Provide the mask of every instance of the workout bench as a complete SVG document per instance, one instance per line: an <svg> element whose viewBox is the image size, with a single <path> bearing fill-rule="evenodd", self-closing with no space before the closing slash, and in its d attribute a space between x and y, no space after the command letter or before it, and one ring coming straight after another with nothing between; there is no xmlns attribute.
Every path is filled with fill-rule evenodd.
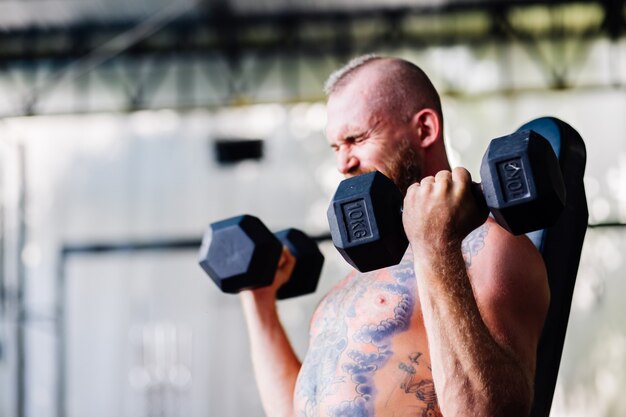
<svg viewBox="0 0 626 417"><path fill-rule="evenodd" d="M537 365L534 387L534 400L530 417L549 417L566 333L570 309L583 242L588 223L588 212L583 180L586 161L586 152L584 142L576 130L566 123L556 118L544 117L526 123L519 130L532 129L549 140L558 158L566 188L566 205L557 223L549 228L527 234L541 253L547 268L551 297L548 313L538 348Z"/></svg>

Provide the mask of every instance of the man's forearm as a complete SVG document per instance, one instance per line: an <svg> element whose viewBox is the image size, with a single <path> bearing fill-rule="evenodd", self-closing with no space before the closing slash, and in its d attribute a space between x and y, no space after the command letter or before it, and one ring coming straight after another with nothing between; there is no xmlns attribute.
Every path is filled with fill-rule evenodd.
<svg viewBox="0 0 626 417"><path fill-rule="evenodd" d="M301 365L295 353L279 320L274 300L261 299L250 292L242 292L241 298L249 335L253 365L259 391L265 412L270 417L290 417L294 416L293 407L293 400L295 384Z"/></svg>
<svg viewBox="0 0 626 417"><path fill-rule="evenodd" d="M490 333L480 314L467 273L460 246L453 245L435 250L428 254L414 253L418 291L427 332L434 380L440 406L444 416L527 416L532 398L532 378L512 352L498 343Z"/></svg>

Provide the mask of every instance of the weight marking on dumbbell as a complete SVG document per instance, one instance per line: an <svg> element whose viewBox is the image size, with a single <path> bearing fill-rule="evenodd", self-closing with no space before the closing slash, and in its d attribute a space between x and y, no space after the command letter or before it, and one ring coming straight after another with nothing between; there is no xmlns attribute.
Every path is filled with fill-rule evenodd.
<svg viewBox="0 0 626 417"><path fill-rule="evenodd" d="M498 172L500 173L500 177L504 184L504 193L507 201L513 201L524 198L528 196L528 187L521 162L521 158L516 158L514 159L508 160L498 163Z"/></svg>
<svg viewBox="0 0 626 417"><path fill-rule="evenodd" d="M367 213L365 201L361 199L350 201L342 204L341 207L345 222L348 226L349 236L350 243L351 242L368 238L372 236L371 225Z"/></svg>

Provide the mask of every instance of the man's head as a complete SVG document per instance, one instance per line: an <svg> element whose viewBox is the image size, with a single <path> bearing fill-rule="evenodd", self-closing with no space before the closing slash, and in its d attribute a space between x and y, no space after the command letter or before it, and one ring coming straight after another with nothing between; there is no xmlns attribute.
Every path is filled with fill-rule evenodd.
<svg viewBox="0 0 626 417"><path fill-rule="evenodd" d="M413 183L440 170L449 168L442 139L443 133L441 107L439 96L429 79L417 66L400 59L369 55L355 59L329 77L325 89L328 97L326 133L331 146L336 152L338 170L346 176L352 176L378 169L392 179L403 192Z"/></svg>

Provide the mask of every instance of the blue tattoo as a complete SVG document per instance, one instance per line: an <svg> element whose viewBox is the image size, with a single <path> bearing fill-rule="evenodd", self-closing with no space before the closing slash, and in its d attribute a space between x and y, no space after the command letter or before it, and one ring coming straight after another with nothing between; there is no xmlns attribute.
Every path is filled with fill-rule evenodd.
<svg viewBox="0 0 626 417"><path fill-rule="evenodd" d="M305 417L317 415L317 411L320 404L327 395L331 394L335 384L345 381L335 376L335 371L342 353L348 344L346 323L342 320L330 323L328 318L322 317L317 325L323 330L315 339L310 348L303 363L299 377L303 382L298 384L298 391L297 395L305 398L305 409L301 411ZM336 303L332 302L329 306L334 306L334 314L339 314Z"/></svg>
<svg viewBox="0 0 626 417"><path fill-rule="evenodd" d="M464 259L466 267L470 267L472 263L473 258L485 245L485 239L488 233L489 227L490 227L488 223L485 223L473 231L463 240L461 250L462 248L462 255Z"/></svg>
<svg viewBox="0 0 626 417"><path fill-rule="evenodd" d="M407 288L399 285L386 285L382 287L390 292L401 296L401 300L395 308L393 319L386 319L377 324L371 324L367 326L363 326L354 337L355 340L362 343L371 343L377 345L390 338L394 334L406 330L409 324L410 316L413 310L413 299Z"/></svg>
<svg viewBox="0 0 626 417"><path fill-rule="evenodd" d="M350 375L352 380L356 385L355 391L357 395L353 400L345 401L328 411L334 417L365 417L374 415L373 398L376 393L373 381L374 373L386 363L393 353L390 347L391 336L408 329L414 304L415 283L411 259L405 259L400 265L392 269L392 274L398 284L369 284L400 296L400 300L394 310L394 317L375 323L365 325L353 336L353 340L360 343L370 344L376 347L376 353L366 353L351 349L346 355L353 361L344 365L342 369Z"/></svg>

